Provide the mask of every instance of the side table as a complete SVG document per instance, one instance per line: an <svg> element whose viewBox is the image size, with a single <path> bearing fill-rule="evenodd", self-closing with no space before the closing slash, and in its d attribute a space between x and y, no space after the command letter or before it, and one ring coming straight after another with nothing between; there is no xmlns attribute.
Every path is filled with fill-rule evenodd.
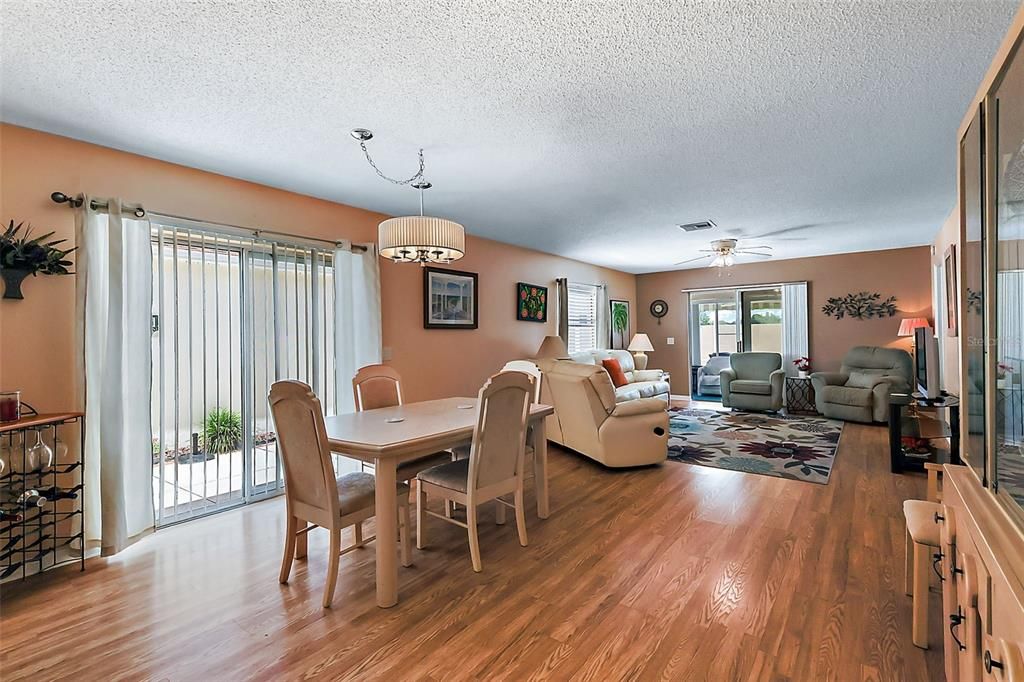
<svg viewBox="0 0 1024 682"><path fill-rule="evenodd" d="M814 391L809 377L785 377L785 402L787 413L817 414Z"/></svg>

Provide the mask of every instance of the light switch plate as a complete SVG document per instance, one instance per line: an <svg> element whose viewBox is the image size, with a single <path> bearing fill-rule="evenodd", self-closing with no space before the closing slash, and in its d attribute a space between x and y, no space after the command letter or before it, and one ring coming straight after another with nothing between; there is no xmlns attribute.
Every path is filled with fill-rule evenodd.
<svg viewBox="0 0 1024 682"><path fill-rule="evenodd" d="M674 337L667 337L666 341L666 345L674 345L675 341Z"/></svg>

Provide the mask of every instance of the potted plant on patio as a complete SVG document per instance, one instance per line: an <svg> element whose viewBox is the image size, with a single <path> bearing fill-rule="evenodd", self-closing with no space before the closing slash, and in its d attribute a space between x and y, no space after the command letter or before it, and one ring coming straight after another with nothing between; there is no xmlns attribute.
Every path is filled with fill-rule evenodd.
<svg viewBox="0 0 1024 682"><path fill-rule="evenodd" d="M66 239L60 239L47 242L54 232L30 238L31 227L11 220L9 225L0 235L0 275L3 279L5 286L3 299L24 299L21 286L27 275L46 274L63 275L72 274L68 268L73 263L65 258L77 247L65 250L56 247Z"/></svg>
<svg viewBox="0 0 1024 682"><path fill-rule="evenodd" d="M203 449L210 454L223 454L239 449L241 444L242 434L241 418L238 412L221 408L214 408L206 417L204 421L204 428Z"/></svg>

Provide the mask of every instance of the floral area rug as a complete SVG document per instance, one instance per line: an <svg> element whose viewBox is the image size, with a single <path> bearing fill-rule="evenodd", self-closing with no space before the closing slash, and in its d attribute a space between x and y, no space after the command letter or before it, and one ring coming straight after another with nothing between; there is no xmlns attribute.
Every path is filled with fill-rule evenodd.
<svg viewBox="0 0 1024 682"><path fill-rule="evenodd" d="M721 412L713 410L670 408L669 459L674 461L824 484L828 483L843 426L842 422L821 417L802 415L774 415L740 412Z"/></svg>

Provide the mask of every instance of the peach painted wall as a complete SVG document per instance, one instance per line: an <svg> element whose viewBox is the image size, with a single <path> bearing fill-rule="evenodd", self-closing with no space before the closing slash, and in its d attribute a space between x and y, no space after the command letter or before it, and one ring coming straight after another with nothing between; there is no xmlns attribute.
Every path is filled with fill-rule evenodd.
<svg viewBox="0 0 1024 682"><path fill-rule="evenodd" d="M893 346L910 350L910 341L896 336L901 317L922 316L932 319L931 299L930 246L735 265L720 277L717 269L705 268L638 275L637 280L638 308L638 330L649 335L656 350L649 354L649 366L670 371L673 379L673 394L688 394L690 378L687 313L682 289L706 288L801 281L808 281L810 350L814 370L838 370L844 353L853 345ZM899 311L893 318L860 321L851 319L835 320L824 315L820 310L828 298L860 291L879 292L884 298L895 294ZM649 312L650 302L660 298L668 303L669 311L659 324ZM666 338L675 337L675 346L666 345Z"/></svg>
<svg viewBox="0 0 1024 682"><path fill-rule="evenodd" d="M0 219L31 222L34 228L73 238L73 214L69 208L50 202L52 191L117 197L146 205L150 210L192 217L211 222L270 229L316 237L364 242L374 241L381 214L23 128L0 123ZM457 395L474 395L483 381L508 360L531 356L545 334L554 333L554 321L544 324L515 321L514 285L518 280L552 287L556 276L609 285L609 297L630 300L635 310L636 278L632 275L471 236L467 243L468 255L453 267L479 273L480 326L474 331L424 330L422 324L422 273L420 267L382 262L382 293L385 354L404 377L406 396L411 400ZM73 375L75 364L74 277L37 277L25 281L25 301L0 301L0 390L22 389L24 399L42 410L66 409L73 403Z"/></svg>

